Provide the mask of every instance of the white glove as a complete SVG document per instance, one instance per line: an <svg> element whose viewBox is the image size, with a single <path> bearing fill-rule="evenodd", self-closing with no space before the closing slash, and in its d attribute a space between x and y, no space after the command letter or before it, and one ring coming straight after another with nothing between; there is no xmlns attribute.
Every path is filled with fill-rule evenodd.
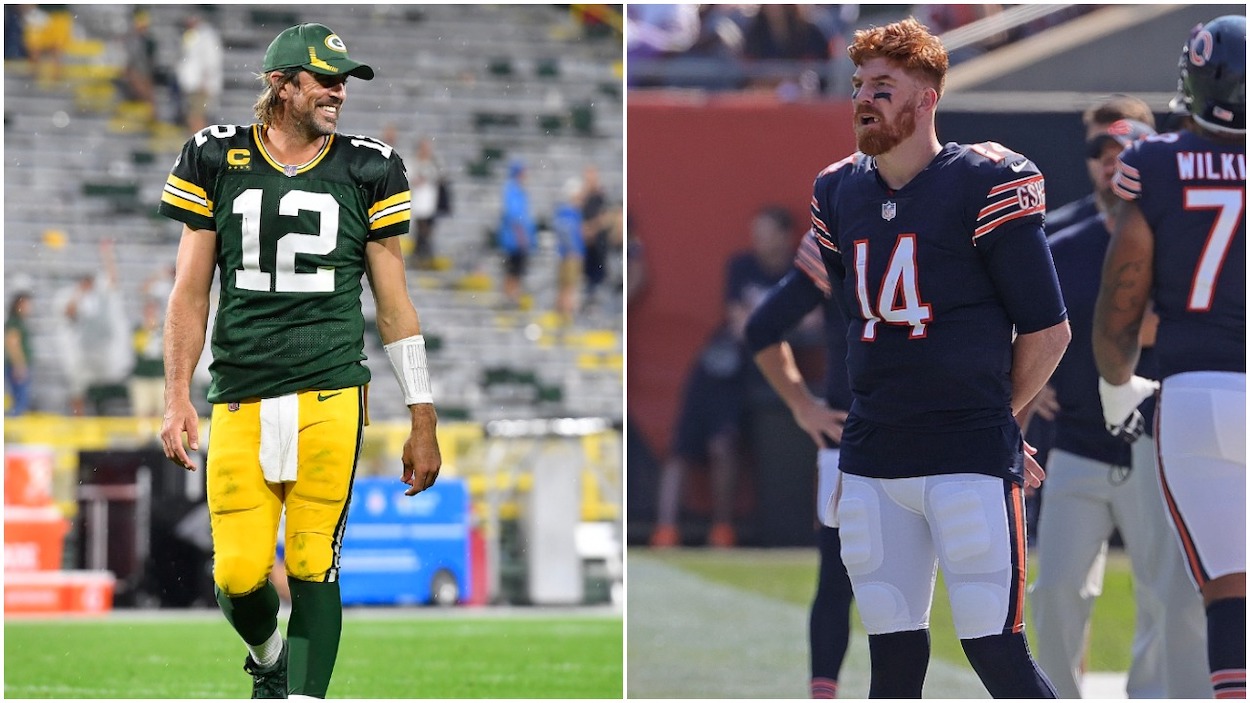
<svg viewBox="0 0 1250 703"><path fill-rule="evenodd" d="M1102 378L1099 379L1099 392L1105 421L1108 426L1118 426L1123 424L1143 401L1152 396L1160 388L1160 382L1135 375L1127 383L1120 385L1112 385Z"/></svg>

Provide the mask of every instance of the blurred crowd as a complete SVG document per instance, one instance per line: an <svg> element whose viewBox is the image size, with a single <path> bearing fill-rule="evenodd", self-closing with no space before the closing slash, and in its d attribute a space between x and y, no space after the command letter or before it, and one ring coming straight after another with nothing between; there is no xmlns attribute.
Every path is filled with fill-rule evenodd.
<svg viewBox="0 0 1250 703"><path fill-rule="evenodd" d="M822 95L843 95L849 88L849 76L853 70L845 53L847 42L858 27L895 20L900 7L845 4L648 4L627 7L629 82L631 88L677 87L716 90L772 91L783 100L813 99ZM903 8L902 16L911 14L939 35L1004 12L1011 5L991 4L919 4ZM998 32L951 54L952 66L1100 7L1092 4L1070 7Z"/></svg>
<svg viewBox="0 0 1250 703"><path fill-rule="evenodd" d="M203 6L205 11L189 11L182 19L178 34L153 33L150 9L137 5L130 13L129 25L117 39L124 59L121 74L114 83L122 99L141 104L145 110L144 119L149 123L160 121L178 125L193 133L216 121L216 114L224 83L224 48L222 40L208 12L214 6ZM40 85L54 87L66 79L63 59L77 31L73 9L70 5L6 5L4 11L4 56L7 71L28 72ZM177 46L167 53L177 56L173 63L162 60L161 39L177 41Z"/></svg>

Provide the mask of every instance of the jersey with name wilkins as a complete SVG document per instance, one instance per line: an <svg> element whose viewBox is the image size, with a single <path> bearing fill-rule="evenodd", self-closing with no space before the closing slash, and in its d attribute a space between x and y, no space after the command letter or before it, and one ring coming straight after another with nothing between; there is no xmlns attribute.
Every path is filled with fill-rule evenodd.
<svg viewBox="0 0 1250 703"><path fill-rule="evenodd" d="M1189 131L1155 135L1124 150L1112 186L1116 195L1137 203L1152 232L1154 242L1152 299L1160 320L1156 340L1161 377L1192 371L1224 371L1245 373L1246 367L1246 245L1245 241L1246 165L1244 140L1236 144L1214 141Z"/></svg>
<svg viewBox="0 0 1250 703"><path fill-rule="evenodd" d="M194 229L216 231L220 297L213 329L210 402L217 403L278 396L301 390L339 388L368 383L370 375L364 361L364 321L360 302L367 242L405 233L409 228L410 192L402 160L389 145L371 138L344 134L330 135L316 157L301 166L282 166L266 152L259 126L217 125L202 130L186 143L166 182L158 212Z"/></svg>
<svg viewBox="0 0 1250 703"><path fill-rule="evenodd" d="M973 145L947 144L923 171L902 188L894 191L880 179L874 158L858 153L825 169L816 179L812 203L812 226L819 236L826 267L849 320L847 364L853 399L843 444L843 469L851 473L885 478L964 472L980 473L1022 480L1021 438L1010 408L1013 333L1028 334L1062 323L1067 316L1042 227L1045 204L1044 177L1028 159L997 144L988 142Z"/></svg>

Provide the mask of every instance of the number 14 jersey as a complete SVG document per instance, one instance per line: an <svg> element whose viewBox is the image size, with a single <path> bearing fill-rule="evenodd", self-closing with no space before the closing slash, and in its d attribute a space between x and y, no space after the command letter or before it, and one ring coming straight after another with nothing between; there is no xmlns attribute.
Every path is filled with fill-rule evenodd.
<svg viewBox="0 0 1250 703"><path fill-rule="evenodd" d="M220 296L211 345L213 358L208 400L217 403L278 396L299 390L341 388L368 383L370 375L364 364L364 320L360 305L366 242L408 232L410 192L402 160L390 146L371 138L342 134L330 135L318 155L300 166L282 166L267 153L261 139L261 126L214 125L198 133L186 143L167 180L158 212L196 229L216 231Z"/></svg>
<svg viewBox="0 0 1250 703"><path fill-rule="evenodd" d="M853 400L842 447L842 468L849 473L884 478L970 472L1022 480L1021 438L1010 408L1013 333L1028 334L1060 323L1067 317L1042 227L1045 200L1043 175L1024 157L995 143L965 145L946 144L928 166L901 189L891 189L880 179L874 158L858 153L827 168L816 179L811 207L813 225L835 293L849 317L847 365Z"/></svg>

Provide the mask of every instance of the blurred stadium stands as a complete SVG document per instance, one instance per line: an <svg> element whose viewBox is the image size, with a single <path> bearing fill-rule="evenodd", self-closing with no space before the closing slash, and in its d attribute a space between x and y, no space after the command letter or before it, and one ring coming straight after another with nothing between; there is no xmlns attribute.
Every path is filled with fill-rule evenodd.
<svg viewBox="0 0 1250 703"><path fill-rule="evenodd" d="M607 302L562 330L554 313L556 259L550 240L532 260L527 284L534 302L528 310L505 310L496 287L502 262L491 247L507 160L520 157L528 164L531 201L540 223L553 211L563 183L589 165L597 167L611 208L622 202L622 72L620 32L561 6L375 5L240 5L148 6L160 66L176 66L183 18L195 9L219 29L225 48L225 90L212 123L250 124L260 61L270 39L287 26L305 21L323 22L344 38L354 56L376 67L377 80L352 83L341 130L379 137L392 125L400 153L410 159L420 135L430 135L451 173L455 210L438 224L437 251L451 262L445 270L410 272L409 284L431 344L432 375L441 413L446 419L486 420L519 417L600 416L616 422L622 417L620 255L610 257ZM154 214L165 178L187 132L165 121L169 98L158 92L156 121L141 104L122 101L114 84L123 60L121 44L133 6L74 5L75 38L66 52L63 81L55 85L36 80L21 62L9 62L4 73L5 297L22 288L33 290L34 406L41 412L65 412L68 393L55 351L57 316L50 303L55 290L98 267L97 242L107 237L116 240L121 283L131 321L140 319L140 285L156 268L173 263L180 226ZM375 379L371 415L384 421L404 410L375 334L365 341ZM365 316L372 317L373 302L366 291Z"/></svg>

